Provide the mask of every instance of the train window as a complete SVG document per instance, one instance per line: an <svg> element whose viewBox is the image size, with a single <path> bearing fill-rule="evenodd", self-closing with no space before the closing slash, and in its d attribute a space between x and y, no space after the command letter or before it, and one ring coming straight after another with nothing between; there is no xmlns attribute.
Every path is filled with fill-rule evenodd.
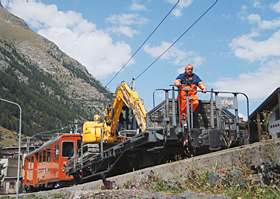
<svg viewBox="0 0 280 199"><path fill-rule="evenodd" d="M279 114L279 106L275 111L275 120L279 120L280 119Z"/></svg>
<svg viewBox="0 0 280 199"><path fill-rule="evenodd" d="M70 142L66 141L64 142L62 142L62 157L66 157L68 158L73 156L74 154L74 142Z"/></svg>
<svg viewBox="0 0 280 199"><path fill-rule="evenodd" d="M59 157L59 143L55 145L55 150L54 159L58 159Z"/></svg>
<svg viewBox="0 0 280 199"><path fill-rule="evenodd" d="M42 152L40 152L39 155L39 165L43 164L42 163Z"/></svg>
<svg viewBox="0 0 280 199"><path fill-rule="evenodd" d="M28 169L30 169L30 158L28 158Z"/></svg>
<svg viewBox="0 0 280 199"><path fill-rule="evenodd" d="M46 151L47 150L43 151L43 165L46 161Z"/></svg>
<svg viewBox="0 0 280 199"><path fill-rule="evenodd" d="M33 169L34 160L34 156L32 156L31 159L31 169Z"/></svg>
<svg viewBox="0 0 280 199"><path fill-rule="evenodd" d="M50 162L51 149L49 147L47 150L47 162Z"/></svg>

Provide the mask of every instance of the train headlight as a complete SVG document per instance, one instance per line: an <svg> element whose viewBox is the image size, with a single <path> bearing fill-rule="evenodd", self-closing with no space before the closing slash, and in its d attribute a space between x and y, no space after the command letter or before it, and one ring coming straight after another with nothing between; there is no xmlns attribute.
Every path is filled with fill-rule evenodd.
<svg viewBox="0 0 280 199"><path fill-rule="evenodd" d="M61 169L63 173L64 173L66 169L64 168L66 167L62 167Z"/></svg>

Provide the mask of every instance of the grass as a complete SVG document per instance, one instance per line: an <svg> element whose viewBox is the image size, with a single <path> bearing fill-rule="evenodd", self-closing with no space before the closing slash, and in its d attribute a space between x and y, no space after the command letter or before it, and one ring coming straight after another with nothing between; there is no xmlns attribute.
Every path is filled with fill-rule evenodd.
<svg viewBox="0 0 280 199"><path fill-rule="evenodd" d="M42 196L37 196L36 198L35 194L33 194L25 196L19 196L19 199L44 199L52 198L57 199L66 199L66 198L65 194L60 193L58 194L53 194L46 196L48 195ZM1 197L0 198L1 199L14 199L17 197L3 196Z"/></svg>

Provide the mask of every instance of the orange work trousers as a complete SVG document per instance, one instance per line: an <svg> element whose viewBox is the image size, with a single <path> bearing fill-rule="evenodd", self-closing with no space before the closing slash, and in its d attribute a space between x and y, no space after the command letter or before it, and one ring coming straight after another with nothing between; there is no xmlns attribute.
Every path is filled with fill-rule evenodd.
<svg viewBox="0 0 280 199"><path fill-rule="evenodd" d="M180 108L180 118L182 118L182 116L184 113L187 117L186 106L186 91L184 90L180 90L182 91L179 91ZM198 99L195 94L198 92L195 90L190 90L189 93L189 107L191 111L191 102L193 105L193 110L194 112L196 108L199 104L199 103Z"/></svg>

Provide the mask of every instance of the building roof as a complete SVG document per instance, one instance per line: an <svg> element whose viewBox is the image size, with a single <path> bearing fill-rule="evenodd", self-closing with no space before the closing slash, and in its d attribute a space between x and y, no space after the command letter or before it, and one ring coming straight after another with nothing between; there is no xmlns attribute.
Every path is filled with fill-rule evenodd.
<svg viewBox="0 0 280 199"><path fill-rule="evenodd" d="M251 121L254 121L257 117L257 113L259 113L263 111L264 110L269 110L273 108L273 107L279 103L280 91L280 87L279 87L262 103L249 117Z"/></svg>
<svg viewBox="0 0 280 199"><path fill-rule="evenodd" d="M1 147L0 151L3 150L10 150L17 149L20 147L16 146L12 146L14 147ZM34 149L39 147L37 146L29 146L29 148L34 148ZM27 146L21 146L21 149L27 149Z"/></svg>
<svg viewBox="0 0 280 199"><path fill-rule="evenodd" d="M17 179L17 176L9 177L5 176L4 179L4 180L7 179ZM19 178L24 178L21 176L19 176Z"/></svg>

